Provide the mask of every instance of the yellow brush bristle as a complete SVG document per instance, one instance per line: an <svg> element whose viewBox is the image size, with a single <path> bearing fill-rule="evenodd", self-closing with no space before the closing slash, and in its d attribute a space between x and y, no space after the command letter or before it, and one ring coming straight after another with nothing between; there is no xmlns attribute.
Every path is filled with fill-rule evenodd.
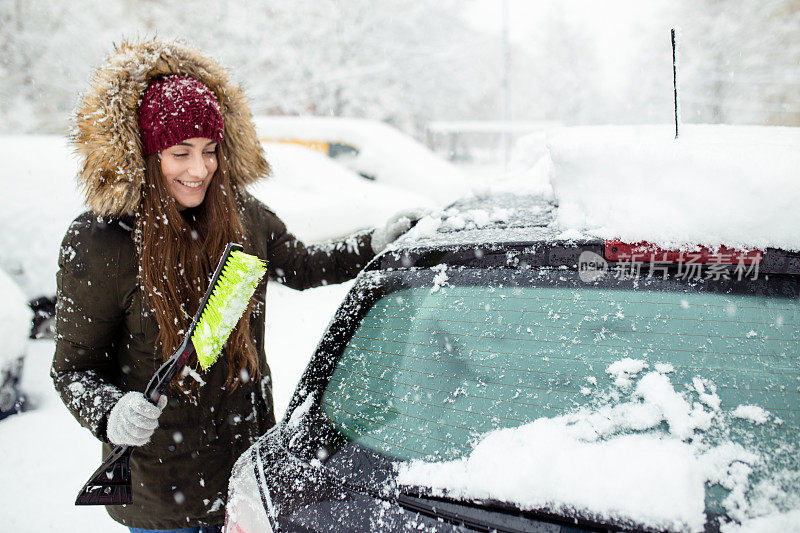
<svg viewBox="0 0 800 533"><path fill-rule="evenodd" d="M255 256L239 251L234 251L229 255L215 284L198 321L191 339L196 351L199 364L203 370L207 370L217 359L227 339L243 314L259 282L267 271L266 262Z"/></svg>

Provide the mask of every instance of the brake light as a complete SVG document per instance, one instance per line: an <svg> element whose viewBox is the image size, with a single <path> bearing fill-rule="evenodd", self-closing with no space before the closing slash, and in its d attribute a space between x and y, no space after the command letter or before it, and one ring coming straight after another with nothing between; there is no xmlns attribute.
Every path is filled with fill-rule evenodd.
<svg viewBox="0 0 800 533"><path fill-rule="evenodd" d="M738 250L722 246L715 251L702 246L693 251L670 250L661 248L648 242L628 243L617 240L606 240L604 248L604 259L612 261L648 262L671 263L685 263L747 265L759 265L763 257L763 250Z"/></svg>

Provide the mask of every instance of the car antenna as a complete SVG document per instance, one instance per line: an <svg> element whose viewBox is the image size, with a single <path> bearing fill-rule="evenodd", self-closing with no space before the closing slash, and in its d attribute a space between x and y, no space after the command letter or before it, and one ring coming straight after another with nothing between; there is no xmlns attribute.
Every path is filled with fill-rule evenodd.
<svg viewBox="0 0 800 533"><path fill-rule="evenodd" d="M672 56L673 74L674 113L675 127L675 139L677 139L679 135L679 127L680 119L679 106L677 72L678 49L680 34L680 28L672 28L671 31Z"/></svg>

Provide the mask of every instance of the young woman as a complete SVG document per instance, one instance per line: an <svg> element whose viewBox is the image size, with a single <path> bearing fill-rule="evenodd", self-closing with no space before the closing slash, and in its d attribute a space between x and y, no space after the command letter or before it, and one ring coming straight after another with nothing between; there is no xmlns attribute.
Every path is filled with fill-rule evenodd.
<svg viewBox="0 0 800 533"><path fill-rule="evenodd" d="M183 43L150 41L119 45L100 70L77 111L74 142L83 160L78 178L90 209L73 222L64 238L59 258L56 350L51 373L63 401L78 421L103 442L103 457L117 444L137 446L131 462L134 504L108 507L109 515L132 530L199 531L203 528L219 528L223 522L228 478L235 459L275 422L270 376L264 349L265 279L233 332L219 361L206 373L185 372L155 407L141 394L154 371L177 348L207 286L209 278L227 242L241 242L246 252L268 260L269 278L298 289L349 280L383 247L408 228L408 219L396 219L385 228L322 247L307 247L293 237L278 217L246 192L244 187L269 173L243 93L220 66Z"/></svg>

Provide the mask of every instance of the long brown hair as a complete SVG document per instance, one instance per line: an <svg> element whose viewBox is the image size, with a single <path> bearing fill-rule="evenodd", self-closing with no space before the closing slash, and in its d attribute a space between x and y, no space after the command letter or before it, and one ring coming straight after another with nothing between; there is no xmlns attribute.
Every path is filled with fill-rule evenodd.
<svg viewBox="0 0 800 533"><path fill-rule="evenodd" d="M135 234L139 256L139 278L140 288L159 326L157 347L165 361L179 347L206 290L211 275L228 242L244 243L245 235L237 204L238 190L231 178L228 168L226 151L220 142L217 146L218 167L207 190L204 200L199 206L181 211L169 191L161 170L159 152L145 157L145 185L137 215ZM228 339L223 355L227 363L227 383L234 391L241 378L256 377L258 373L257 353L251 340L250 319L253 309L252 300L245 313ZM187 386L179 382L178 387L185 393L197 392L197 382ZM189 363L196 365L196 358Z"/></svg>

